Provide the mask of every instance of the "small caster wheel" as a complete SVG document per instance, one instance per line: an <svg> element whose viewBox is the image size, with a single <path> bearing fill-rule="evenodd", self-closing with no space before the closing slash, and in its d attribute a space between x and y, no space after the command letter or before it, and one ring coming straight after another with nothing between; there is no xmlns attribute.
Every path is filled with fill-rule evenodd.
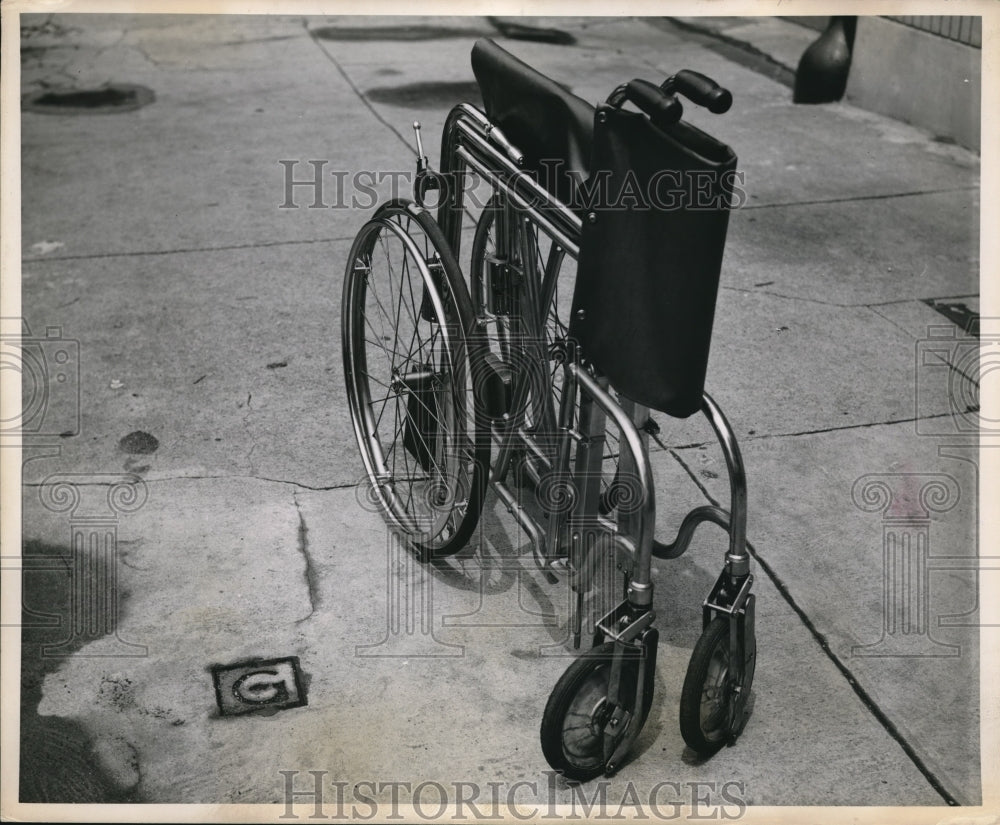
<svg viewBox="0 0 1000 825"><path fill-rule="evenodd" d="M680 707L680 725L683 738L687 745L702 757L710 756L734 740L742 729L744 719L738 720L738 724L733 724L734 714L741 713L746 702L739 697L748 697L753 680L756 658L756 645L745 666L742 682L738 686L731 675L729 641L729 618L719 615L710 622L694 648L683 686Z"/></svg>
<svg viewBox="0 0 1000 825"><path fill-rule="evenodd" d="M543 714L540 734L543 753L549 765L570 780L587 781L620 766L604 766L604 730L614 710L607 697L615 645L609 641L594 648L576 659L566 670L553 689ZM622 671L622 692L634 691L638 670L638 657L630 653ZM642 717L625 725L616 733L615 746L625 736L631 725L644 723L652 702L651 689L644 697Z"/></svg>

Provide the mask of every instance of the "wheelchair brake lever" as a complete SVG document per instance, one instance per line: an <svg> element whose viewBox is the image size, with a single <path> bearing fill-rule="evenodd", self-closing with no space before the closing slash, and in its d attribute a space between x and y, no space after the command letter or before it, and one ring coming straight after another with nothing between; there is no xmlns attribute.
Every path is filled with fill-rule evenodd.
<svg viewBox="0 0 1000 825"><path fill-rule="evenodd" d="M414 121L412 125L417 146L416 150L417 156L417 169L413 189L415 201L422 207L424 206L424 197L428 191L441 189L441 182L438 175L434 174L430 168L428 159L424 153L421 136L421 126L419 121Z"/></svg>

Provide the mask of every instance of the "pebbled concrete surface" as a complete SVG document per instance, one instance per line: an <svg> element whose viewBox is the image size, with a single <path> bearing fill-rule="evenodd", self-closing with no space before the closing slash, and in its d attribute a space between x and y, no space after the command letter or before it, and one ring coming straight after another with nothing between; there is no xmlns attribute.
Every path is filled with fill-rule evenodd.
<svg viewBox="0 0 1000 825"><path fill-rule="evenodd" d="M536 783L523 804L579 803L578 792L547 776L536 735L545 699L565 665L566 590L541 579L511 517L489 497L481 536L453 563L424 569L396 550L357 485L362 475L341 386L339 307L343 260L367 209L308 209L309 193L298 189L288 210L281 159L297 159L296 178L310 176L309 159L327 160L329 170L412 170L412 120L423 122L425 150L435 163L447 105L441 97L398 106L368 92L409 84L470 82L468 53L475 35L496 32L487 18L343 18L39 15L22 18L22 93L72 83L134 82L155 89L156 102L131 114L74 116L22 115L23 313L33 332L55 325L79 345L79 434L28 441L22 498L25 556L58 561L24 577L27 608L61 616L59 626L24 629L22 654L22 795L142 803L282 803L287 770L300 790L318 769L331 781L478 783ZM750 539L758 555L759 655L753 716L739 744L701 765L684 750L675 721L681 681L698 633L700 604L722 564L720 535L705 527L686 557L657 565L658 697L633 759L606 787L612 814L631 786L642 796L663 779L679 782L682 796L709 782L715 813L773 805L977 805L984 799L979 766L979 649L975 612L977 483L974 469L939 448L966 442L946 378L973 345L959 333L923 360L929 329L951 323L922 300L978 294L978 157L899 123L844 105L793 107L787 88L660 20L563 18L557 24L577 39L570 47L499 39L519 56L594 101L629 76L658 78L689 65L730 86L738 103L726 118L688 110L692 121L734 145L745 173L749 203L733 215L710 363L709 389L727 412L744 447L750 483ZM930 518L931 554L962 561L930 573L927 612L932 637L961 648L954 658L873 658L853 654L880 637L884 515L861 510L851 498L852 484L866 474L948 474L960 489L960 503ZM40 486L65 473L98 509L112 479L143 479L146 503L116 520L118 637L78 634L65 657L41 655L71 624L65 589L75 514L42 504ZM662 446L654 451L660 536L668 540L687 509L726 494L706 423L660 418ZM213 664L286 654L300 657L309 704L267 717L218 718L209 667ZM391 633L392 588L410 583L434 594L421 632ZM120 440L138 430L158 439L154 453L128 453ZM74 423L73 396L52 399L52 421ZM354 39L319 40L312 33L328 25L355 29ZM144 656L111 658L120 642L147 646ZM972 396L978 375L959 379ZM389 787L371 795L392 804Z"/></svg>

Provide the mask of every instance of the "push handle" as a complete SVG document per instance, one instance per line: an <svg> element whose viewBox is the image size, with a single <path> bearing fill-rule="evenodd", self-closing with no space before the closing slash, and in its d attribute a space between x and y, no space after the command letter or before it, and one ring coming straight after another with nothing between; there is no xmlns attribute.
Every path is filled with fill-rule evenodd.
<svg viewBox="0 0 1000 825"><path fill-rule="evenodd" d="M730 92L705 75L694 71L685 69L680 71L665 82L661 88L668 94L675 91L682 94L693 102L706 108L716 114L722 114L729 110L732 104L732 96Z"/></svg>
<svg viewBox="0 0 1000 825"><path fill-rule="evenodd" d="M623 86L624 98L630 101L650 117L653 122L660 126L669 126L678 122L682 116L683 108L681 104L673 94L660 88L648 81L640 79L634 79Z"/></svg>

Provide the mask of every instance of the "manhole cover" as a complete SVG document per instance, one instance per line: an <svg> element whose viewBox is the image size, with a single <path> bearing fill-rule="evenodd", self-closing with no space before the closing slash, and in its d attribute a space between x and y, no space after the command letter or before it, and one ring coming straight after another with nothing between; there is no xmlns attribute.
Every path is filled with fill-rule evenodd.
<svg viewBox="0 0 1000 825"><path fill-rule="evenodd" d="M133 111L153 101L155 97L153 91L143 86L131 84L110 84L96 89L49 89L27 96L22 103L22 110L50 114L95 114Z"/></svg>
<svg viewBox="0 0 1000 825"><path fill-rule="evenodd" d="M505 37L516 40L538 42L559 45L572 45L576 43L576 39L569 33L558 29L540 27L494 17L488 17L489 22Z"/></svg>

